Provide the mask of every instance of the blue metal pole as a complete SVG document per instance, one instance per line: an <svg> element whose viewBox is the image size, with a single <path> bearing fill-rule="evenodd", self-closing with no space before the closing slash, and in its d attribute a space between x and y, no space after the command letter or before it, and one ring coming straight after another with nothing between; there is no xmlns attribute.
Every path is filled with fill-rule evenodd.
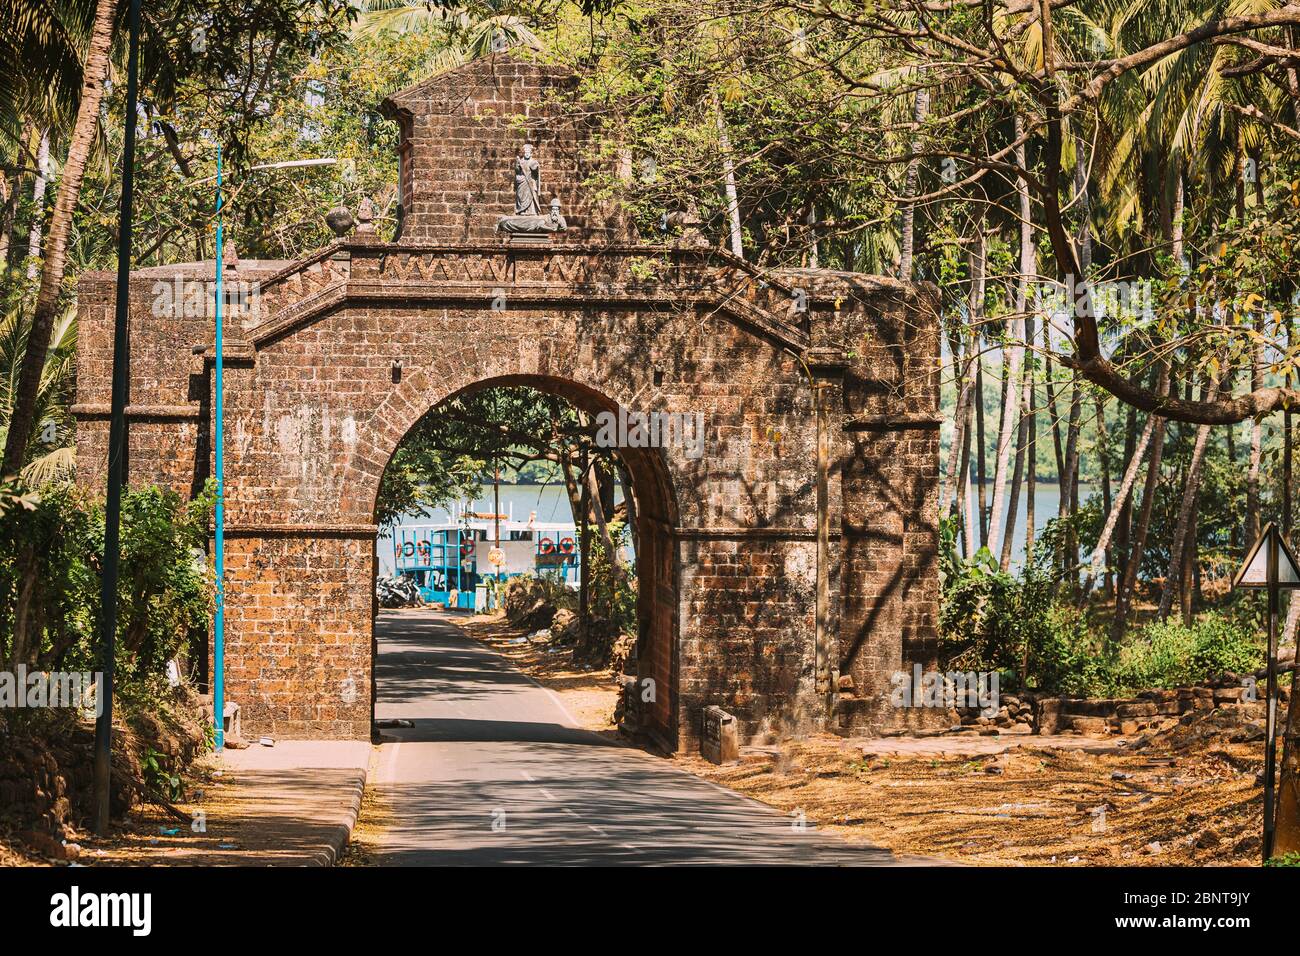
<svg viewBox="0 0 1300 956"><path fill-rule="evenodd" d="M215 467L216 489L215 520L215 561L216 595L213 665L214 710L216 726L216 747L219 752L224 748L224 470L223 349L223 240L222 217L223 206L222 185L222 157L220 145L217 154L217 191L216 195L215 292L216 297L214 385L215 397Z"/></svg>

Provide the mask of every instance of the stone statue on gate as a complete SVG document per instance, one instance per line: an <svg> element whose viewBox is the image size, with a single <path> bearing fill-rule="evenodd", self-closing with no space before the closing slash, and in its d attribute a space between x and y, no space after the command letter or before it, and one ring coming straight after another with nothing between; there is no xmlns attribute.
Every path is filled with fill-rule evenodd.
<svg viewBox="0 0 1300 956"><path fill-rule="evenodd" d="M532 156L532 144L524 144L522 156L516 159L514 169L515 191L515 214L499 217L495 228L496 232L525 237L534 237L541 239L552 233L567 230L567 222L560 212L559 198L551 198L548 213L543 214L542 209L539 163Z"/></svg>
<svg viewBox="0 0 1300 956"><path fill-rule="evenodd" d="M515 216L534 216L541 215L540 167L538 161L532 158L532 144L524 144L523 155L516 158L515 169Z"/></svg>

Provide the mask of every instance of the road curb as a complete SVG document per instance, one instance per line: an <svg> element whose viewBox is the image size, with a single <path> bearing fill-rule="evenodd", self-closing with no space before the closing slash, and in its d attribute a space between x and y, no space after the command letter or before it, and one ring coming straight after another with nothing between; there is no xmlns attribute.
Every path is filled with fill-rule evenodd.
<svg viewBox="0 0 1300 956"><path fill-rule="evenodd" d="M312 852L310 861L307 865L326 867L335 866L349 841L358 819L367 781L367 771L364 767L359 774L351 778L345 785L349 791L346 808L343 821L330 828L325 840L325 845Z"/></svg>

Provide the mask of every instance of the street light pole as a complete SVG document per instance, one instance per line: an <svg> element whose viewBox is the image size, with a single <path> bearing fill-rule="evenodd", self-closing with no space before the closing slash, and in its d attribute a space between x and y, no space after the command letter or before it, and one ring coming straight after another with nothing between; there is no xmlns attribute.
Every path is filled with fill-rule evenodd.
<svg viewBox="0 0 1300 956"><path fill-rule="evenodd" d="M119 220L118 264L115 299L114 342L108 460L108 482L105 515L104 553L101 586L101 680L98 689L99 714L96 722L93 779L96 834L106 837L110 823L111 762L114 678L121 501L126 444L125 410L129 377L129 289L133 223L133 186L138 94L138 58L141 0L130 0L128 27L129 39L122 181Z"/></svg>
<svg viewBox="0 0 1300 956"><path fill-rule="evenodd" d="M215 431L214 446L216 493L214 524L214 569L216 590L215 601L213 653L213 701L215 728L215 745L218 752L224 749L224 420L223 393L223 313L224 309L223 276L224 271L223 242L222 152L218 145L217 162L215 248L215 334L214 351Z"/></svg>
<svg viewBox="0 0 1300 956"><path fill-rule="evenodd" d="M223 338L224 290L223 210L224 206L222 149L217 146L215 245L214 432L214 464L216 491L214 522L214 551L215 601L213 636L213 671L212 678L215 733L215 747L219 753L224 747L224 713L225 699L224 676L224 392L223 384L224 366ZM249 170L263 170L299 168L333 165L337 160L328 158L297 160L255 165Z"/></svg>

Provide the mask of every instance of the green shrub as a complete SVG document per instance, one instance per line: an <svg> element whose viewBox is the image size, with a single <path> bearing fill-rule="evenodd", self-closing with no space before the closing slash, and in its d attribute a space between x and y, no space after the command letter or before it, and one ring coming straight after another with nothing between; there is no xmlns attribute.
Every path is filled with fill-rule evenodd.
<svg viewBox="0 0 1300 956"><path fill-rule="evenodd" d="M1123 692L1154 687L1171 687L1198 683L1217 676L1225 671L1241 672L1252 671L1264 665L1264 647L1257 632L1219 613L1211 612L1199 616L1189 628L1176 620L1148 623L1121 646L1113 673L1112 691Z"/></svg>
<svg viewBox="0 0 1300 956"><path fill-rule="evenodd" d="M522 624L539 602L553 611L562 608L573 608L576 599L559 575L544 572L540 574L527 573L510 577L501 587L503 592L502 605L509 621L516 624Z"/></svg>
<svg viewBox="0 0 1300 956"><path fill-rule="evenodd" d="M21 663L33 669L99 671L100 586L104 555L104 514L102 504L70 483L50 483L27 496L27 504L0 512L0 667L10 669ZM149 487L125 491L122 501L119 565L115 688L119 697L146 705L166 688L165 665L170 658L184 659L188 642L203 640L212 605L212 579L204 552L213 498L210 492L188 503L171 491Z"/></svg>
<svg viewBox="0 0 1300 956"><path fill-rule="evenodd" d="M1070 695L1093 696L1105 693L1109 683L1108 672L1113 660L1113 651L1103 631L1092 626L1086 613L1068 605L1052 605L1044 615L1041 623L1035 630L1036 641L1030 648L1029 684L1037 689Z"/></svg>
<svg viewBox="0 0 1300 956"><path fill-rule="evenodd" d="M1013 686L1020 684L1042 689L1081 689L1090 679L1085 672L1097 662L1096 642L1084 616L1054 602L1058 585L1042 564L1030 564L1017 576L1001 571L991 553L985 548L966 561L958 557L954 549L946 546L941 577L943 595L940 616L940 662L944 669L1000 671L1007 675Z"/></svg>

